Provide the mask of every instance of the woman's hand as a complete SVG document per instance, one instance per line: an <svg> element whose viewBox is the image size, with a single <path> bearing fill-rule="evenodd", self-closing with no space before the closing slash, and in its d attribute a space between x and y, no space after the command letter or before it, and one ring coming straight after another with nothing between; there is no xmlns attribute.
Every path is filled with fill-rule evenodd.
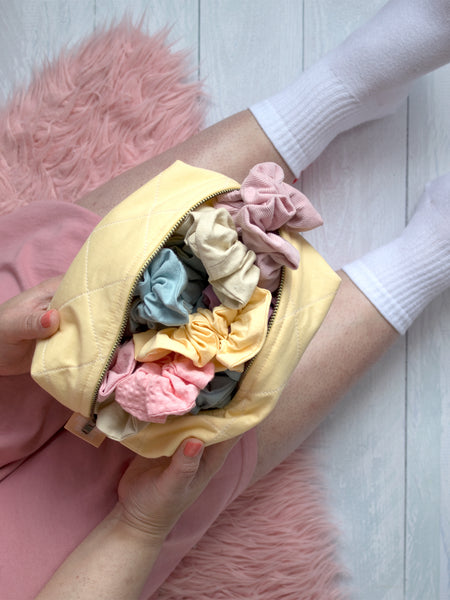
<svg viewBox="0 0 450 600"><path fill-rule="evenodd" d="M74 600L78 598L97 600L103 598L110 600L135 599L140 598L143 587L158 556L165 538L179 517L200 494L213 476L220 468L238 438L205 448L200 440L189 438L182 443L171 458L151 459L135 458L119 483L119 502L113 510L69 556L56 572L39 595L39 600Z"/></svg>
<svg viewBox="0 0 450 600"><path fill-rule="evenodd" d="M59 284L61 277L56 277L43 282L0 305L0 375L15 375L29 372L34 351L36 340L48 338L59 329L59 315L57 310L46 310Z"/></svg>
<svg viewBox="0 0 450 600"><path fill-rule="evenodd" d="M120 521L156 540L163 540L181 515L197 498L215 473L219 470L228 454L239 438L204 448L203 443L197 439L189 438L182 443L171 458L147 459L140 457L135 458L120 481L118 490L119 504L117 508Z"/></svg>

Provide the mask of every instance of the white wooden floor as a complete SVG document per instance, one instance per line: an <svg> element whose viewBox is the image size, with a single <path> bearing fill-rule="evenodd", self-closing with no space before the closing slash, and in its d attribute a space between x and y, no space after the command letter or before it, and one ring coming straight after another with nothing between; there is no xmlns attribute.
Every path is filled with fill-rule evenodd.
<svg viewBox="0 0 450 600"><path fill-rule="evenodd" d="M446 600L450 598L450 298L449 292L437 300L379 364L349 393L310 441L320 453L335 515L343 530L342 549L354 580L356 600ZM212 123L279 89L375 12L384 0L141 0L0 0L0 102L5 98L14 81L25 82L32 65L57 52L61 46L77 40L127 11L139 16L145 8L149 32L173 23L172 37L178 47L193 48L192 58L213 99L207 122ZM360 127L339 137L303 176L302 187L324 216L326 225L309 238L335 267L388 240L400 232L414 208L425 182L450 168L450 110L450 68L444 68L416 83L408 100L395 116Z"/></svg>

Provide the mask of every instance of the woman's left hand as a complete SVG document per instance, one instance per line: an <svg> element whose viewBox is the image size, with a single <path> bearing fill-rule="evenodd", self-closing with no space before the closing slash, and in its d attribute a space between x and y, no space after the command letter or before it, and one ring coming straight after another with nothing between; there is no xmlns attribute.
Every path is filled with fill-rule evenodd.
<svg viewBox="0 0 450 600"><path fill-rule="evenodd" d="M54 277L12 298L0 306L0 375L15 375L29 372L34 351L36 340L48 338L59 329L59 313L55 310L46 310L59 284L61 277Z"/></svg>

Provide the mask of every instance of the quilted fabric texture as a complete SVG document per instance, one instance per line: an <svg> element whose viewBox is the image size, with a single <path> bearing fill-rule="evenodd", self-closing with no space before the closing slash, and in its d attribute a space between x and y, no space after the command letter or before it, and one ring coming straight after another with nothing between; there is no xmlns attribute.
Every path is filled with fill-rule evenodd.
<svg viewBox="0 0 450 600"><path fill-rule="evenodd" d="M236 182L220 174L191 167L178 161L138 190L108 213L90 235L67 272L52 302L52 306L60 311L61 321L60 331L50 339L37 344L32 366L32 376L45 390L74 411L89 416L94 393L120 331L129 296L146 261L162 243L168 233L189 210L201 200L227 190L240 188Z"/></svg>
<svg viewBox="0 0 450 600"><path fill-rule="evenodd" d="M111 437L121 440L123 444L139 454L156 457L161 449L171 455L184 438L188 436L198 437L208 444L217 443L243 433L260 423L273 409L290 376L310 341L321 324L339 286L340 279L315 249L298 234L283 231L282 236L299 250L301 256L300 267L296 270L286 269L282 293L277 311L263 347L241 379L236 394L226 407L194 415L190 414L167 419L165 424L151 424L137 433L124 437L115 431L113 422L109 418L103 423L99 414L100 428Z"/></svg>
<svg viewBox="0 0 450 600"><path fill-rule="evenodd" d="M202 200L240 186L236 182L222 175L176 162L121 203L102 220L85 243L66 274L51 305L61 312L61 329L54 337L38 343L32 365L32 376L45 389L66 406L88 417L102 376L121 334L121 324L126 320L128 299L147 261L159 248L184 215ZM189 436L198 437L209 445L239 435L258 424L273 409L284 386L309 342L323 320L339 284L339 278L314 249L296 233L282 230L281 235L299 251L301 258L298 270L286 270L280 302L270 330L262 348L243 377L235 397L225 408L198 414L169 417L165 423L151 423L137 430L123 425L128 420L118 407L113 411L98 404L97 428L143 456L154 457L173 454L182 440Z"/></svg>

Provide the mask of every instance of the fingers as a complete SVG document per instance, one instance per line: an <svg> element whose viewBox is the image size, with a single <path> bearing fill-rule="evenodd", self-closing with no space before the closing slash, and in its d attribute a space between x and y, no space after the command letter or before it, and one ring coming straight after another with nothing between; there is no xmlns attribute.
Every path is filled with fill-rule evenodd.
<svg viewBox="0 0 450 600"><path fill-rule="evenodd" d="M44 339L50 337L58 330L60 321L58 311L54 309L45 311L43 310L37 310L31 313L19 315L9 324L10 338L14 337L16 341L25 340Z"/></svg>
<svg viewBox="0 0 450 600"><path fill-rule="evenodd" d="M5 340L11 343L17 343L24 340L44 339L51 336L58 330L60 322L58 311L54 309L48 310L47 309L61 278L57 277L44 282L9 300L0 307L0 329Z"/></svg>
<svg viewBox="0 0 450 600"><path fill-rule="evenodd" d="M179 447L173 456L171 461L164 473L165 483L170 486L174 493L179 493L188 487L197 489L201 491L222 466L230 451L239 440L239 437L217 444L205 448L202 442L194 438L188 438Z"/></svg>
<svg viewBox="0 0 450 600"><path fill-rule="evenodd" d="M58 276L45 281L29 292L33 293L32 300L38 306L43 306L38 308L26 318L23 331L23 339L44 339L50 337L58 330L60 323L60 319L58 311L54 309L46 310L47 307L54 295L60 283L62 276Z"/></svg>
<svg viewBox="0 0 450 600"><path fill-rule="evenodd" d="M51 336L58 330L60 323L60 319L58 311L55 309L50 309L41 314L37 313L32 317L35 317L35 326L31 334L31 339L44 339Z"/></svg>
<svg viewBox="0 0 450 600"><path fill-rule="evenodd" d="M199 469L204 449L204 443L194 438L189 438L180 445L174 454L168 466L163 474L164 484L170 489L172 493L176 494L189 487L192 483Z"/></svg>
<svg viewBox="0 0 450 600"><path fill-rule="evenodd" d="M164 538L182 514L201 494L215 474L221 467L233 446L237 443L238 438L205 448L203 441L193 438L189 438L182 442L172 457L163 457L156 459L145 459L137 456L129 466L119 484L118 492L121 509L121 521L146 534Z"/></svg>
<svg viewBox="0 0 450 600"><path fill-rule="evenodd" d="M33 289L39 290L42 295L47 298L48 302L52 299L63 277L64 276L60 275L49 279L44 281Z"/></svg>
<svg viewBox="0 0 450 600"><path fill-rule="evenodd" d="M235 445L238 443L242 436L239 436L223 442L209 446L205 450L203 456L202 465L201 465L205 472L207 477L211 478L216 473L220 470L229 454Z"/></svg>

